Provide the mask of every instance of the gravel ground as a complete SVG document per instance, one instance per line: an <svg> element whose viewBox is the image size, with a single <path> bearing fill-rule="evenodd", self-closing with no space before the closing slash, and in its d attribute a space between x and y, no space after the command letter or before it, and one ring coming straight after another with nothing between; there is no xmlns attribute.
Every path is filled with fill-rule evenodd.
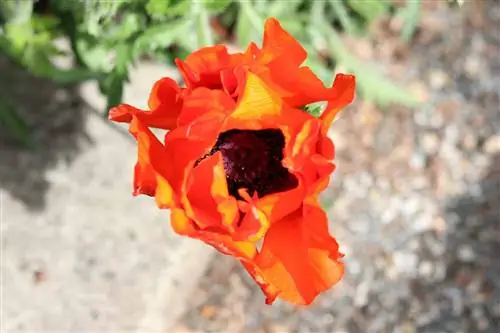
<svg viewBox="0 0 500 333"><path fill-rule="evenodd" d="M370 103L358 100L333 126L332 132L338 151L338 167L324 200L334 203L329 213L332 231L336 236L346 257L347 274L340 284L322 296L310 308L300 309L279 302L267 307L260 291L233 259L219 255L192 296L188 311L176 328L177 332L500 332L500 182L500 3L496 1L467 2L461 12L437 5L428 9L411 49L406 50L396 42L390 28L379 27L380 41L366 45L372 50L374 60L390 63L389 74L406 82L427 103L414 110L394 106L381 111Z"/></svg>

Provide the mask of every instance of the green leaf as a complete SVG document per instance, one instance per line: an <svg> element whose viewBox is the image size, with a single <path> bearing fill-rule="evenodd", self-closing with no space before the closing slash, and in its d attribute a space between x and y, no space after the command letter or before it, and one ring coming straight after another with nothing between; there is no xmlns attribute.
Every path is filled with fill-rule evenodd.
<svg viewBox="0 0 500 333"><path fill-rule="evenodd" d="M85 66L94 71L108 71L112 68L109 60L109 55L110 51L105 45L99 42L99 40L94 37L87 34L77 33L75 40L75 51L78 55L80 60L85 64Z"/></svg>
<svg viewBox="0 0 500 333"><path fill-rule="evenodd" d="M348 5L355 11L369 22L378 17L388 12L389 8L389 3L385 0L369 0L371 1L363 0L347 0Z"/></svg>
<svg viewBox="0 0 500 333"><path fill-rule="evenodd" d="M364 98L375 101L379 106L385 106L390 103L399 103L408 106L415 106L419 104L418 99L400 86L392 82L372 67L359 61L352 56L345 47L337 33L324 19L319 19L314 22L311 28L312 34L316 36L323 36L326 40L331 57L336 60L349 71L355 73L357 80L357 87L362 93Z"/></svg>
<svg viewBox="0 0 500 333"><path fill-rule="evenodd" d="M167 15L168 13L169 8L171 5L171 1L167 0L149 0L145 7L147 14L153 17Z"/></svg>
<svg viewBox="0 0 500 333"><path fill-rule="evenodd" d="M124 41L132 36L144 27L145 23L145 17L138 13L131 12L129 13L125 13L119 24L115 26L115 28L110 32L111 36L107 38L118 42Z"/></svg>
<svg viewBox="0 0 500 333"><path fill-rule="evenodd" d="M410 1L407 1L405 6L399 9L396 16L400 18L404 23L401 33L401 38L406 42L408 42L414 34L420 20L421 10L421 4L420 0L414 0Z"/></svg>
<svg viewBox="0 0 500 333"><path fill-rule="evenodd" d="M245 47L252 41L260 43L261 41L264 30L264 21L259 15L257 11L253 8L252 3L244 0L239 0L240 9L237 21L236 33L237 37L238 43L241 47Z"/></svg>
<svg viewBox="0 0 500 333"><path fill-rule="evenodd" d="M319 105L315 104L311 104L309 105L303 106L301 109L315 117L319 117L321 115L324 108L324 105L322 104Z"/></svg>
<svg viewBox="0 0 500 333"><path fill-rule="evenodd" d="M191 20L183 18L167 23L154 25L146 29L143 33L139 35L134 44L133 49L134 58L140 55L149 53L159 49L163 49L173 44L178 39L182 39L189 36L190 29L192 25Z"/></svg>
<svg viewBox="0 0 500 333"><path fill-rule="evenodd" d="M296 16L299 12L298 7L302 4L302 0L290 0L286 1L274 1L270 4L266 4L261 12L265 11L268 16L275 17L279 19L290 18L290 16Z"/></svg>
<svg viewBox="0 0 500 333"><path fill-rule="evenodd" d="M33 13L34 0L24 0L20 1L0 1L0 17L6 22L13 24L17 24L24 23L30 21Z"/></svg>
<svg viewBox="0 0 500 333"><path fill-rule="evenodd" d="M206 46L213 45L214 43L212 33L212 29L210 25L209 18L209 14L205 6L199 2L195 0L192 1L191 12L192 21L195 25L196 37L197 43L196 48L200 48Z"/></svg>
<svg viewBox="0 0 500 333"><path fill-rule="evenodd" d="M355 34L358 30L354 21L350 17L346 7L345 6L344 2L336 0L329 0L329 2L337 18L339 19L340 23L345 31L350 34Z"/></svg>
<svg viewBox="0 0 500 333"><path fill-rule="evenodd" d="M116 50L116 54L115 65L113 69L100 83L100 89L107 97L106 116L111 108L121 103L123 95L124 85L128 79L128 67L132 57L132 46L125 44L120 44Z"/></svg>
<svg viewBox="0 0 500 333"><path fill-rule="evenodd" d="M232 2L231 0L205 0L202 2L203 6L213 13L219 13L225 10Z"/></svg>
<svg viewBox="0 0 500 333"><path fill-rule="evenodd" d="M146 11L150 16L156 20L160 21L164 21L165 17L171 18L177 16L184 16L190 11L191 1L187 0L149 0L146 6Z"/></svg>
<svg viewBox="0 0 500 333"><path fill-rule="evenodd" d="M84 81L95 79L97 79L103 74L90 71L87 69L83 68L61 69L53 65L51 66L46 66L41 70L34 73L40 76L52 79L57 83L63 85L69 85L83 82Z"/></svg>

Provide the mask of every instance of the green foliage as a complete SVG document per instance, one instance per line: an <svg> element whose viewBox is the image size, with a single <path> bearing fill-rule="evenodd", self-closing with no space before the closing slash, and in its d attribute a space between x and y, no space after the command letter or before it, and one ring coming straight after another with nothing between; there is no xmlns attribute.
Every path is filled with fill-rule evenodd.
<svg viewBox="0 0 500 333"><path fill-rule="evenodd" d="M322 107L320 106L306 106L302 109L308 113L315 117L319 117L321 115L322 111Z"/></svg>
<svg viewBox="0 0 500 333"><path fill-rule="evenodd" d="M49 78L61 84L72 84L91 79L98 81L101 92L106 96L108 108L119 103L122 98L123 88L128 79L128 71L139 59L146 57L171 63L176 56L184 55L200 47L220 42L220 37L212 27L211 20L215 18L243 49L251 41L261 43L265 18L271 16L278 18L285 28L303 44L309 54L306 64L329 85L335 75L325 60L325 55L335 64L357 74L360 91L364 97L383 105L392 102L414 105L415 99L368 65L353 58L341 41L339 29L346 33L356 35L367 34L370 23L383 15L398 15L405 23L402 35L403 40L410 40L418 23L420 10L420 0L410 1L403 8L395 8L391 0L335 0L319 1L297 0L166 0L47 0L48 7L43 10L35 10L35 0L0 1L0 51L16 63L37 76ZM1 106L0 113L1 122L24 138L27 128L11 107ZM52 61L54 57L66 53L57 48L55 41L59 38L67 39L71 46L70 54L74 59L74 66L69 69L58 68Z"/></svg>

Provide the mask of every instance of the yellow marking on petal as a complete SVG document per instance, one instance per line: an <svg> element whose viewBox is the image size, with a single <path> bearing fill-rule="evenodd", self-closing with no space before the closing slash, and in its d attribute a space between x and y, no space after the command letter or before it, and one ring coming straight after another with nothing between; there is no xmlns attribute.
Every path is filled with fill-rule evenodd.
<svg viewBox="0 0 500 333"><path fill-rule="evenodd" d="M265 213L261 210L254 206L253 206L249 212L246 214L252 214L253 218L260 222L260 227L258 231L254 234L250 236L249 236L247 240L251 242L256 242L263 238L268 229L269 229L270 223L269 219Z"/></svg>
<svg viewBox="0 0 500 333"><path fill-rule="evenodd" d="M171 186L165 178L157 174L156 176L157 186L155 196L155 200L159 208L172 208L175 202L174 199L174 194L173 190Z"/></svg>
<svg viewBox="0 0 500 333"><path fill-rule="evenodd" d="M171 225L174 231L175 232L181 235L189 234L189 233L192 229L189 219L183 210L178 208L175 208L171 210Z"/></svg>
<svg viewBox="0 0 500 333"><path fill-rule="evenodd" d="M252 201L252 199L249 194L246 188L240 188L237 190L239 195L246 201L244 202L251 203Z"/></svg>
<svg viewBox="0 0 500 333"><path fill-rule="evenodd" d="M256 254L256 249L255 244L254 244L251 242L235 242L235 244L240 251L248 258L253 258Z"/></svg>
<svg viewBox="0 0 500 333"><path fill-rule="evenodd" d="M337 109L325 110L323 113L321 118L320 118L322 122L322 126L321 130L323 135L327 135L326 134L337 116L342 110L341 108L335 108Z"/></svg>
<svg viewBox="0 0 500 333"><path fill-rule="evenodd" d="M280 114L282 107L282 100L256 75L248 71L246 85L241 99L235 110L230 117L239 119L240 120L257 120L266 116L275 116Z"/></svg>
<svg viewBox="0 0 500 333"><path fill-rule="evenodd" d="M214 198L227 198L229 195L225 173L224 168L222 162L222 157L220 152L217 152L215 157L212 157L217 159L217 163L214 165L213 172L213 179L211 187L211 193Z"/></svg>
<svg viewBox="0 0 500 333"><path fill-rule="evenodd" d="M235 223L238 219L238 208L236 198L231 197L217 204L217 209L219 213L220 213L222 217L222 221L223 225L227 227L229 232L235 232L236 228L235 227Z"/></svg>
<svg viewBox="0 0 500 333"><path fill-rule="evenodd" d="M299 151L302 149L306 148L305 142L311 137L311 134L314 130L313 125L314 119L313 119L306 121L300 131L297 135L295 141L292 151L292 156L294 156L298 155Z"/></svg>

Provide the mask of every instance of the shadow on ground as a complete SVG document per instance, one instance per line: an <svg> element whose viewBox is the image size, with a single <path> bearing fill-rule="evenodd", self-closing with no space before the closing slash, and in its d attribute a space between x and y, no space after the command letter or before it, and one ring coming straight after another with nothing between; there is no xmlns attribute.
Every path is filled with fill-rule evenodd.
<svg viewBox="0 0 500 333"><path fill-rule="evenodd" d="M63 88L48 80L36 78L16 67L3 57L0 57L0 71L1 75L0 88L8 103L13 105L31 128L31 138L34 147L29 149L24 147L3 129L0 134L0 188L7 191L15 198L21 201L31 210L39 210L44 208L45 202L45 194L51 185L47 177L47 171L54 167L59 163L71 163L84 145L93 144L84 131L86 117L84 104L73 88Z"/></svg>
<svg viewBox="0 0 500 333"><path fill-rule="evenodd" d="M449 230L446 242L447 246L444 257L446 272L443 282L427 285L422 281L414 281L413 287L421 297L422 305L430 308L434 305L425 303L426 294L438 294L441 304L435 317L426 324L421 327L422 332L497 332L500 327L500 264L498 257L500 250L500 154L493 158L492 164L480 184L479 193L453 199L447 207L446 218Z"/></svg>

